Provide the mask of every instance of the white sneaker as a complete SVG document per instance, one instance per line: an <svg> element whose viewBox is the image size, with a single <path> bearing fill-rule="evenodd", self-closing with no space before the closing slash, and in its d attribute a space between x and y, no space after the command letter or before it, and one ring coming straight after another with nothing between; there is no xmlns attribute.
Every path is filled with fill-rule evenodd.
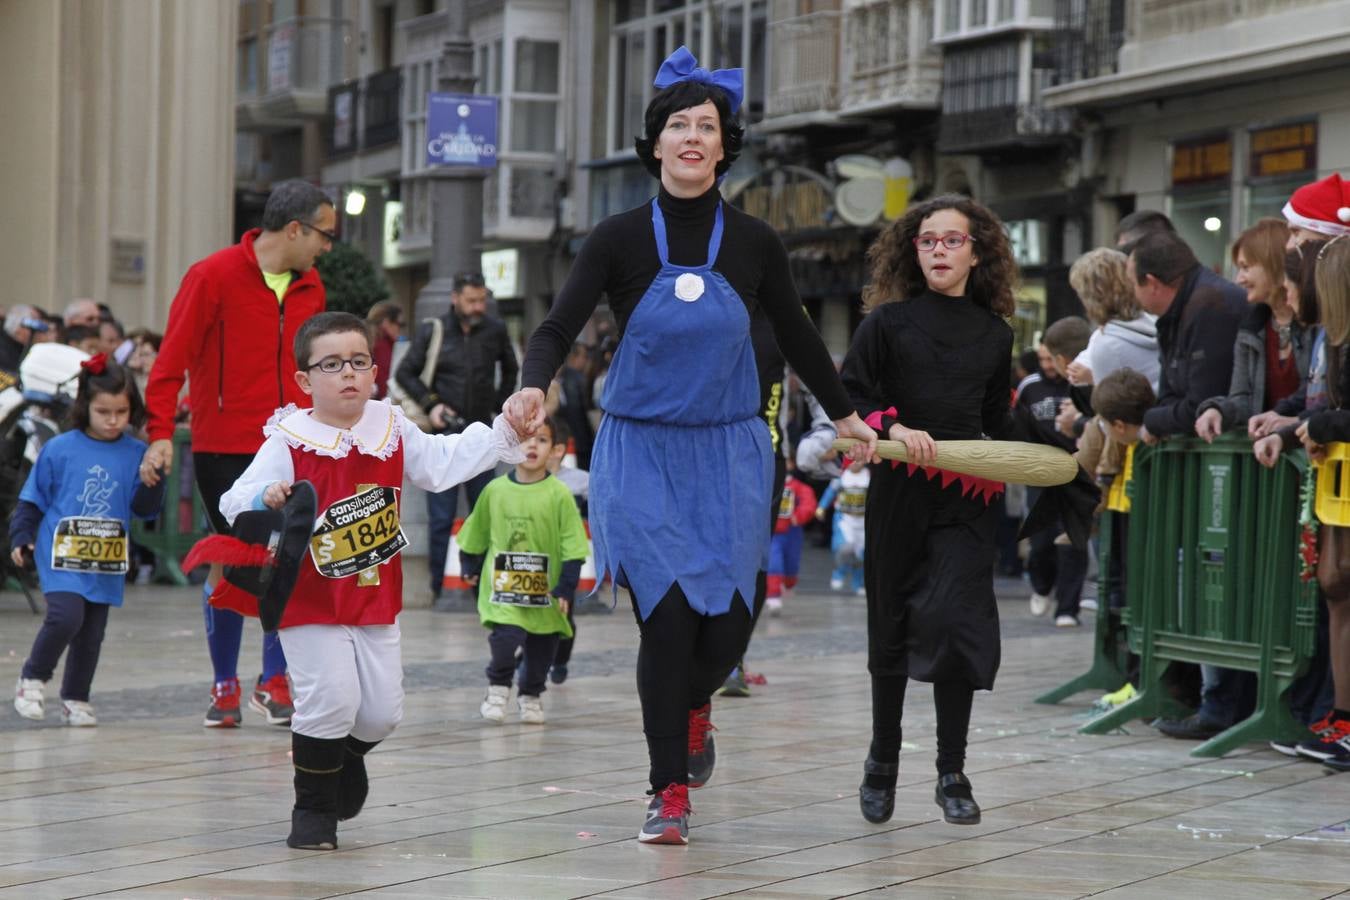
<svg viewBox="0 0 1350 900"><path fill-rule="evenodd" d="M16 711L22 716L29 719L38 720L43 719L45 714L44 693L45 682L35 679L26 679L19 677L16 686L14 704Z"/></svg>
<svg viewBox="0 0 1350 900"><path fill-rule="evenodd" d="M480 706L480 714L484 719L497 724L504 722L506 714L506 707L510 692L509 686L489 685L487 693Z"/></svg>
<svg viewBox="0 0 1350 900"><path fill-rule="evenodd" d="M540 696L522 695L518 699L520 722L527 724L544 724L546 719Z"/></svg>
<svg viewBox="0 0 1350 900"><path fill-rule="evenodd" d="M1095 612L1099 610L1098 600L1094 598L1083 598L1080 602L1080 609Z"/></svg>
<svg viewBox="0 0 1350 900"><path fill-rule="evenodd" d="M1048 595L1037 593L1033 591L1029 599L1029 608L1032 615L1038 617L1046 615L1051 609L1052 598Z"/></svg>
<svg viewBox="0 0 1350 900"><path fill-rule="evenodd" d="M63 724L73 727L92 727L97 725L97 720L92 705L86 701L62 700L61 717Z"/></svg>
<svg viewBox="0 0 1350 900"><path fill-rule="evenodd" d="M836 591L843 590L845 583L844 578L835 576L830 579L830 589Z"/></svg>
<svg viewBox="0 0 1350 900"><path fill-rule="evenodd" d="M775 617L781 615L783 605L781 597L766 597L766 604L767 610L770 616Z"/></svg>
<svg viewBox="0 0 1350 900"><path fill-rule="evenodd" d="M1055 617L1054 625L1059 628L1074 628L1080 626L1080 622L1074 615L1064 614Z"/></svg>

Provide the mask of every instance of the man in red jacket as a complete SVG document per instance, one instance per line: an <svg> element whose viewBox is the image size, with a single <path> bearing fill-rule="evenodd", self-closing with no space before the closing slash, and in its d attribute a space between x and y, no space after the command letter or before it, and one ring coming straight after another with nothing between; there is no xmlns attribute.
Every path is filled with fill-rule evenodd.
<svg viewBox="0 0 1350 900"><path fill-rule="evenodd" d="M216 532L230 531L218 507L221 496L247 468L263 441L262 427L275 411L287 404L310 405L294 380L293 338L304 320L325 309L325 292L313 263L335 240L336 213L331 200L317 187L297 179L276 185L265 204L261 229L249 230L238 243L197 262L188 270L172 304L159 353L149 377L145 396L150 444L143 466L166 469L173 461L174 414L186 374L189 380L193 462L196 482ZM237 667L243 620L237 612L212 608L206 601L221 573L214 566L202 593L207 637L215 675L205 727L237 727L241 721ZM289 726L292 708L284 655L275 634L264 634L262 672L251 695L250 705L266 716L268 723Z"/></svg>

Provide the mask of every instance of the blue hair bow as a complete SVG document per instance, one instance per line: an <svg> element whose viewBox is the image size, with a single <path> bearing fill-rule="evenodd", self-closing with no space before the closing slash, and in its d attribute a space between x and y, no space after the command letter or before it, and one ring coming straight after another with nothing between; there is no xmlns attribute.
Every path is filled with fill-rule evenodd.
<svg viewBox="0 0 1350 900"><path fill-rule="evenodd" d="M744 70L740 68L709 71L697 66L697 60L683 44L661 64L653 83L654 88L664 89L677 83L690 81L708 84L717 87L727 94L730 104L730 112L734 114L742 103L744 91Z"/></svg>

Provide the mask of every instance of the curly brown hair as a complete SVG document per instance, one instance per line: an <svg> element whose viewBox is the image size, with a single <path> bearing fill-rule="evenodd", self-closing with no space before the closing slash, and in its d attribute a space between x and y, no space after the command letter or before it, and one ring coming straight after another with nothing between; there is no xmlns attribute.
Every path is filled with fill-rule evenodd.
<svg viewBox="0 0 1350 900"><path fill-rule="evenodd" d="M867 251L871 279L863 290L864 308L869 312L884 303L909 299L925 291L928 287L912 240L920 234L921 221L942 210L954 210L967 218L978 264L972 268L965 292L976 304L1004 317L1010 317L1015 311L1014 289L1018 280L1018 272L1003 224L991 210L967 197L948 193L912 207L900 218L882 232Z"/></svg>

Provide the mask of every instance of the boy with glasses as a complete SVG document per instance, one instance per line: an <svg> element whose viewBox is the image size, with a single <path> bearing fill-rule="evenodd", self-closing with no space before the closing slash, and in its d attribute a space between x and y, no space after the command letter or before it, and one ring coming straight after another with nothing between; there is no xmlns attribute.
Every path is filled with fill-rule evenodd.
<svg viewBox="0 0 1350 900"><path fill-rule="evenodd" d="M363 756L394 730L402 716L403 691L398 616L402 603L402 567L397 557L407 542L400 527L398 494L406 477L424 490L444 490L493 468L499 460L517 462L523 457L518 436L499 415L491 427L476 422L457 435L430 436L407 424L399 407L369 398L376 371L365 322L351 314L334 312L312 317L296 334L293 356L299 361L292 379L313 402L312 410L289 405L277 411L263 429L266 438L255 458L220 501L220 512L231 523L245 510L284 507L294 482L312 483L321 513L277 631L290 663L296 709L291 722L295 796L288 846L301 849L336 849L336 821L355 817L369 791ZM248 613L256 610L238 591L223 590L211 601Z"/></svg>

